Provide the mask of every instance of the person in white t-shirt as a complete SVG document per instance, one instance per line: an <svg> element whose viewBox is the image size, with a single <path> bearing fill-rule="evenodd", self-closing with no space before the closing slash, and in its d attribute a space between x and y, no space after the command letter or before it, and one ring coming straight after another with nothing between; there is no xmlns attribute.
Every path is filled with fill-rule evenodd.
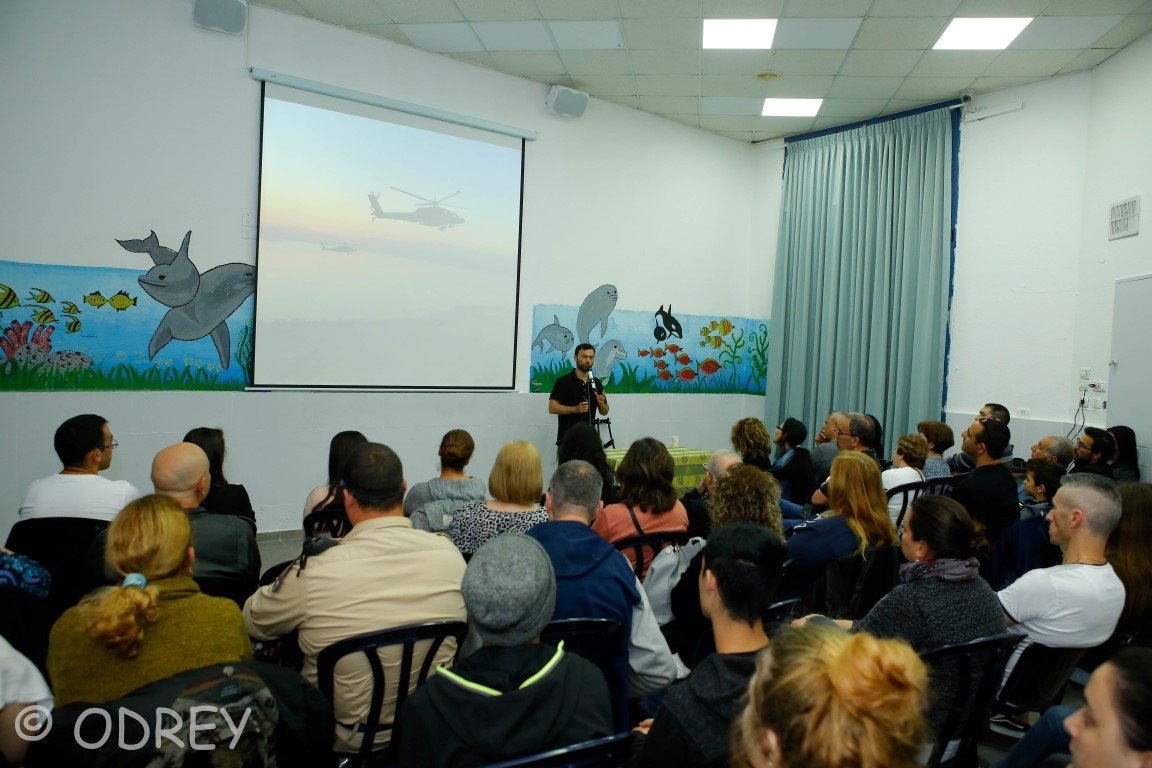
<svg viewBox="0 0 1152 768"><path fill-rule="evenodd" d="M929 446L924 436L917 433L905 435L899 439L893 452L892 467L881 474L881 479L886 492L903 485L924 481L924 468ZM888 503L889 514L895 524L903 505L902 496L898 494L890 499Z"/></svg>
<svg viewBox="0 0 1152 768"><path fill-rule="evenodd" d="M20 713L30 706L36 705L42 708L40 719L53 707L52 692L36 666L0 636L0 755L7 764L18 765L23 762L29 742L21 737L16 726ZM25 719L19 719L20 725L27 729L29 724Z"/></svg>
<svg viewBox="0 0 1152 768"><path fill-rule="evenodd" d="M1050 647L1085 648L1100 645L1112 635L1125 603L1125 588L1106 558L1106 541L1121 517L1121 498L1114 482L1100 475L1084 473L1066 476L1053 500L1054 507L1047 513L1050 539L1063 551L1062 565L1030 571L998 593L1009 632L1025 635L1010 658L1005 673L1006 681L1022 651L1034 642ZM993 729L1018 735L1028 727L1019 720L998 716L993 719Z"/></svg>
<svg viewBox="0 0 1152 768"><path fill-rule="evenodd" d="M54 438L54 448L63 465L62 472L31 482L19 512L20 519L61 517L86 518L111 521L122 508L143 495L128 481L114 481L101 477L98 473L109 468L117 445L106 420L99 415L85 414L70 418L57 429Z"/></svg>

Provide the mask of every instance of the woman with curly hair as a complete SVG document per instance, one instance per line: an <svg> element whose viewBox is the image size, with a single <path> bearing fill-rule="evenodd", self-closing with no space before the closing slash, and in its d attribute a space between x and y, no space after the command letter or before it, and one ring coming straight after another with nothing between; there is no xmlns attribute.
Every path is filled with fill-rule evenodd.
<svg viewBox="0 0 1152 768"><path fill-rule="evenodd" d="M752 417L747 417L737 421L733 426L730 433L730 441L734 450L740 454L744 463L765 471L770 471L774 463L772 455L773 449L773 441L762 420Z"/></svg>
<svg viewBox="0 0 1152 768"><path fill-rule="evenodd" d="M58 707L77 701L100 703L118 699L142 686L191 669L252 659L253 650L239 609L232 600L203 595L191 576L194 557L188 516L175 500L155 493L132 502L119 513L109 527L106 561L122 579L121 585L98 589L62 615L51 630L48 654L48 669Z"/></svg>

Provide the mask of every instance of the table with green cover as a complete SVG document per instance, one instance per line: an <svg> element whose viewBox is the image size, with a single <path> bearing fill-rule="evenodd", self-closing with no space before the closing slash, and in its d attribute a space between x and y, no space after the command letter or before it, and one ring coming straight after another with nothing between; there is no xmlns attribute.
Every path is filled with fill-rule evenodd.
<svg viewBox="0 0 1152 768"><path fill-rule="evenodd" d="M667 447L674 461L674 470L673 485L680 494L697 486L703 478L705 471L704 466L711 455L711 451L697 448L681 447ZM610 467L615 471L627 451L623 449L609 449L605 452Z"/></svg>

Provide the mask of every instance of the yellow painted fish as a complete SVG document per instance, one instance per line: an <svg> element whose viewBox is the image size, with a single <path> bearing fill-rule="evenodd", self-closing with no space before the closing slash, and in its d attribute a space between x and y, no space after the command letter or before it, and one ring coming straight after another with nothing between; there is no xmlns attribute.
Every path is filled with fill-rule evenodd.
<svg viewBox="0 0 1152 768"><path fill-rule="evenodd" d="M52 303L55 301L50 293L42 289L36 288L32 288L29 296L24 300L33 301L39 304L48 303Z"/></svg>
<svg viewBox="0 0 1152 768"><path fill-rule="evenodd" d="M73 315L81 313L81 311L75 303L68 301L62 301L62 310L65 314L69 314Z"/></svg>
<svg viewBox="0 0 1152 768"><path fill-rule="evenodd" d="M719 326L719 330L722 335L726 335L732 331L734 327L732 323L727 319L721 319Z"/></svg>
<svg viewBox="0 0 1152 768"><path fill-rule="evenodd" d="M81 322L78 317L73 316L67 319L66 328L66 333L70 334L78 332L82 326Z"/></svg>
<svg viewBox="0 0 1152 768"><path fill-rule="evenodd" d="M108 300L108 304L117 311L123 311L131 306L136 306L137 299L128 295L125 291L120 291Z"/></svg>
<svg viewBox="0 0 1152 768"><path fill-rule="evenodd" d="M0 309L8 309L14 307L20 306L20 301L17 294L13 289L6 285L0 283Z"/></svg>
<svg viewBox="0 0 1152 768"><path fill-rule="evenodd" d="M34 322L42 324L52 323L57 321L56 316L50 308L39 306L29 307L35 311L32 317Z"/></svg>
<svg viewBox="0 0 1152 768"><path fill-rule="evenodd" d="M82 301L94 307L99 308L109 302L99 291L96 291L83 297Z"/></svg>

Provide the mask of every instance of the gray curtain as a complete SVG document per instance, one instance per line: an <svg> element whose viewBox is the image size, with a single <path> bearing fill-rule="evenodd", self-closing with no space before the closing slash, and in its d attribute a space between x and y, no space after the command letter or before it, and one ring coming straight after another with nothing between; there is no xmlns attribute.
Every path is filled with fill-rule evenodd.
<svg viewBox="0 0 1152 768"><path fill-rule="evenodd" d="M770 428L789 415L803 420L814 436L828 410L862 411L876 416L883 426L885 452L920 420L940 418L944 380L949 299L953 189L953 133L950 109L944 108L787 145L771 322L765 413Z"/></svg>

